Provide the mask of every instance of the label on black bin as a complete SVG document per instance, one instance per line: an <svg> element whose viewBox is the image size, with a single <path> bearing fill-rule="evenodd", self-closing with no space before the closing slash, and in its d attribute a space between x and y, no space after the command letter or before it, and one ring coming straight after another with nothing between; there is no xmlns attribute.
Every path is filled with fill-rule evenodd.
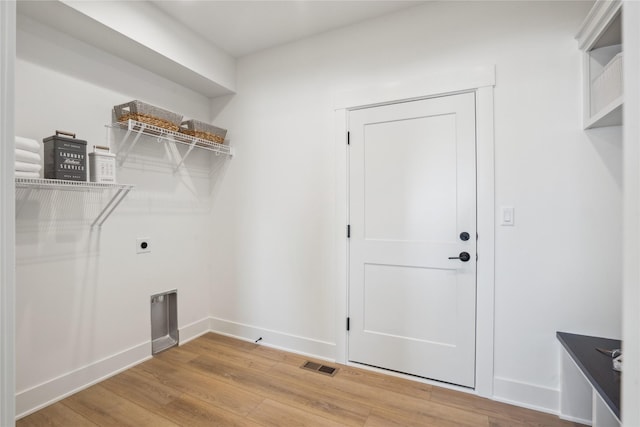
<svg viewBox="0 0 640 427"><path fill-rule="evenodd" d="M60 151L59 154L60 160L58 164L59 168L62 170L85 171L84 154L73 153Z"/></svg>

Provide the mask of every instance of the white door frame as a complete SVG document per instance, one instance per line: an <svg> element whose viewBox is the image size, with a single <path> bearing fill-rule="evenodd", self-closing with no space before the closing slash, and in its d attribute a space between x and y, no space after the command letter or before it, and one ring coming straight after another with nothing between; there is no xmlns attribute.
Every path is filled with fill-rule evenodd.
<svg viewBox="0 0 640 427"><path fill-rule="evenodd" d="M334 95L336 176L336 235L336 268L335 272L337 329L336 334L336 361L348 364L346 320L348 312L348 275L349 255L346 227L349 216L348 207L348 151L346 142L348 113L354 109L470 91L476 92L476 120L477 156L476 160L478 253L477 273L476 382L475 393L484 397L493 397L494 327L494 235L495 230L494 197L494 125L493 88L495 84L495 66L444 71L436 74L428 74L416 80L390 83L338 93Z"/></svg>
<svg viewBox="0 0 640 427"><path fill-rule="evenodd" d="M16 31L16 1L0 1L0 165L0 426L13 426L15 421L15 221L14 145L15 134L14 129L14 79Z"/></svg>

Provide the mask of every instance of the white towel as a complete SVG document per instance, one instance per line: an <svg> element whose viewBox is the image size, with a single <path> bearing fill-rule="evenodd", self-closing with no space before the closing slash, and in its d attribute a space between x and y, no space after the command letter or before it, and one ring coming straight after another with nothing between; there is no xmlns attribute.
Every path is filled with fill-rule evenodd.
<svg viewBox="0 0 640 427"><path fill-rule="evenodd" d="M39 172L41 168L41 164L28 163L17 161L15 163L15 171L30 172Z"/></svg>
<svg viewBox="0 0 640 427"><path fill-rule="evenodd" d="M15 160L20 162L40 164L41 162L41 158L39 154L21 149L15 149Z"/></svg>
<svg viewBox="0 0 640 427"><path fill-rule="evenodd" d="M32 152L38 153L40 149L40 144L38 141L18 136L15 136L15 146L17 149L21 149Z"/></svg>
<svg viewBox="0 0 640 427"><path fill-rule="evenodd" d="M37 172L29 172L19 171L15 171L15 177L20 178L40 178L40 174Z"/></svg>

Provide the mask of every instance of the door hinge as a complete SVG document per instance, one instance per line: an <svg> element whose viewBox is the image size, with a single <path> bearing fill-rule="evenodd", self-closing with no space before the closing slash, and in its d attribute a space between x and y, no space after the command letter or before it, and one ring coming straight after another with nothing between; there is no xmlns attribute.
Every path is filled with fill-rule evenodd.
<svg viewBox="0 0 640 427"><path fill-rule="evenodd" d="M478 255L476 252L476 263L478 260Z"/></svg>
<svg viewBox="0 0 640 427"><path fill-rule="evenodd" d="M347 225L347 238L350 238L350 225Z"/></svg>
<svg viewBox="0 0 640 427"><path fill-rule="evenodd" d="M349 331L350 329L350 317L347 317L346 322L346 330Z"/></svg>
<svg viewBox="0 0 640 427"><path fill-rule="evenodd" d="M347 135L347 144L350 145L350 133L348 130Z"/></svg>

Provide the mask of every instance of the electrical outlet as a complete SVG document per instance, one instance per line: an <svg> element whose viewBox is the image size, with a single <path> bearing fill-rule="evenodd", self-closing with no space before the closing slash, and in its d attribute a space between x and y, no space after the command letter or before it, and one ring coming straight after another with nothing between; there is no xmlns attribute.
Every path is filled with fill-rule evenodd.
<svg viewBox="0 0 640 427"><path fill-rule="evenodd" d="M146 253L150 253L151 251L151 240L148 238L139 238L137 239L136 240L136 253L139 254Z"/></svg>

